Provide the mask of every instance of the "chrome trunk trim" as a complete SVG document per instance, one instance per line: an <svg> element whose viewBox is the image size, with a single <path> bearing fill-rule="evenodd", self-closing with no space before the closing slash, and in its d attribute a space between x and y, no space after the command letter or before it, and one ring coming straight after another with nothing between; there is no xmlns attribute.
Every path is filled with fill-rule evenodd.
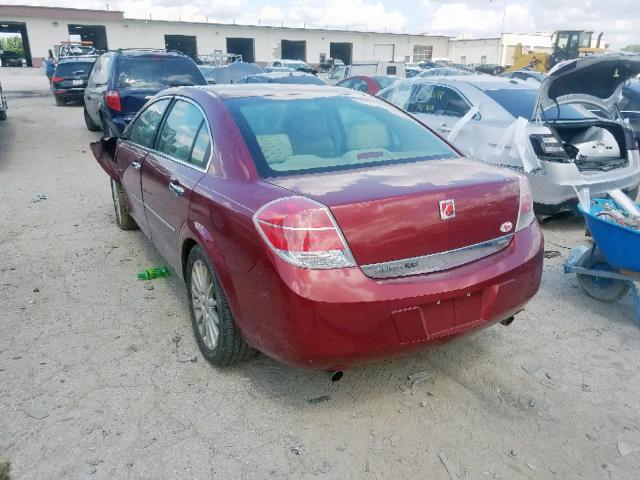
<svg viewBox="0 0 640 480"><path fill-rule="evenodd" d="M475 261L497 252L508 246L514 234L509 234L492 240L451 250L423 256L360 266L361 270L369 277L378 279L430 273L449 269Z"/></svg>

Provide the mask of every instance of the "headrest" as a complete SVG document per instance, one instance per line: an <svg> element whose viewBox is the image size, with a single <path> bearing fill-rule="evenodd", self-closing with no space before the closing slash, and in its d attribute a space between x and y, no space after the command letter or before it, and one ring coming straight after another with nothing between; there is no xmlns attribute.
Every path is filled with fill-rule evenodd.
<svg viewBox="0 0 640 480"><path fill-rule="evenodd" d="M268 164L282 163L293 154L292 144L287 134L271 134L269 135L257 135L256 138L265 159Z"/></svg>
<svg viewBox="0 0 640 480"><path fill-rule="evenodd" d="M389 146L390 142L387 130L384 125L378 124L365 124L352 127L348 133L347 146L349 150L356 150L382 148L386 148Z"/></svg>

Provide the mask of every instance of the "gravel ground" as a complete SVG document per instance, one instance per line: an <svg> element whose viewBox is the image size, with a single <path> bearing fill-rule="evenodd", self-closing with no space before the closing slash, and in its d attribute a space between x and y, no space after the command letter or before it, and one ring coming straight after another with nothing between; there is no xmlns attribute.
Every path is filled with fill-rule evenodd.
<svg viewBox="0 0 640 480"><path fill-rule="evenodd" d="M123 232L116 228L107 177L92 157L87 143L99 137L85 130L80 106L55 107L41 70L2 69L0 79L8 91L40 90L32 95L9 92L9 119L0 124L0 309L0 460L11 462L13 479L89 478L110 479L290 478L301 479L418 478L441 479L640 479L640 329L634 326L630 296L614 304L602 304L583 295L574 276L565 276L561 269L569 248L584 239L584 226L578 218L557 220L543 224L548 249L561 255L547 260L540 293L510 327L496 326L438 349L346 372L342 381L333 384L323 372L293 369L262 356L224 371L208 365L198 352L191 329L184 286L176 277L147 283L136 280L138 270L165 263L140 232Z"/></svg>

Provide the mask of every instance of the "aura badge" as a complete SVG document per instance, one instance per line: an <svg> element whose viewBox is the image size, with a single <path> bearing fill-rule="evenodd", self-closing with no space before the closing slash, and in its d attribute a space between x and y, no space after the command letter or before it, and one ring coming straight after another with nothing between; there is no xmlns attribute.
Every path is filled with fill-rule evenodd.
<svg viewBox="0 0 640 480"><path fill-rule="evenodd" d="M439 207L441 220L446 220L451 219L455 217L455 201L452 199L448 199L439 201Z"/></svg>

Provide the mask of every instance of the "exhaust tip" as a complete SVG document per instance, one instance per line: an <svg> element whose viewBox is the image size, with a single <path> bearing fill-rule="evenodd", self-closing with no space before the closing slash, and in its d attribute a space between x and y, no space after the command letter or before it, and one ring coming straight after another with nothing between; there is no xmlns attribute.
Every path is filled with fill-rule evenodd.
<svg viewBox="0 0 640 480"><path fill-rule="evenodd" d="M334 372L329 372L330 374L330 378L331 382L336 382L343 378L343 371L332 371Z"/></svg>
<svg viewBox="0 0 640 480"><path fill-rule="evenodd" d="M500 323L505 326L508 326L512 324L515 318L515 316L512 316L508 318L501 321Z"/></svg>

